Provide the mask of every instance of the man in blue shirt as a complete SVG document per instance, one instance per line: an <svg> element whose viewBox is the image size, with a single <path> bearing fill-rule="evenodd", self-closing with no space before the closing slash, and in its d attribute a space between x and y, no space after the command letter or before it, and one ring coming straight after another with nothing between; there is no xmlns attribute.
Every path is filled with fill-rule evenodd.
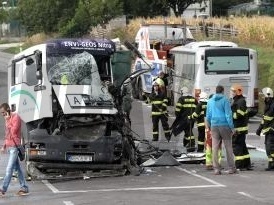
<svg viewBox="0 0 274 205"><path fill-rule="evenodd" d="M208 101L206 115L206 120L208 124L208 128L210 129L212 137L212 147L213 159L214 175L221 175L221 166L219 162L218 152L220 143L223 142L224 146L225 146L227 162L229 170L228 171L229 174L233 174L236 173L232 144L232 137L234 133L234 127L233 123L232 112L229 100L227 98L224 94L224 87L219 84L216 88L216 94Z"/></svg>

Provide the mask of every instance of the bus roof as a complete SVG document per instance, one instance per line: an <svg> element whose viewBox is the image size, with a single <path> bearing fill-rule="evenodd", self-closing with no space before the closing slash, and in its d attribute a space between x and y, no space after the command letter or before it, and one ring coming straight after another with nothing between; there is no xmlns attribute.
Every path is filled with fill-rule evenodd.
<svg viewBox="0 0 274 205"><path fill-rule="evenodd" d="M239 46L235 43L227 41L200 41L198 42L191 42L183 46L179 46L171 49L170 51L171 53L175 52L190 51L194 52L200 49L212 48L223 47L227 47L225 48L231 47L235 48Z"/></svg>

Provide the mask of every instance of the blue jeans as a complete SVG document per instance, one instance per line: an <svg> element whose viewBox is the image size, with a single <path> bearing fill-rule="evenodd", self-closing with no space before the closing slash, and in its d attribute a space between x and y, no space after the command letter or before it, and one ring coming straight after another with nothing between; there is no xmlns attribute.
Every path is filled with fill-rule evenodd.
<svg viewBox="0 0 274 205"><path fill-rule="evenodd" d="M16 147L10 147L6 149L9 155L8 164L7 164L5 176L3 180L3 185L2 189L5 193L6 192L10 183L13 173L13 172L15 169L18 173L18 177L20 185L20 188L23 190L28 191L28 187L25 179L23 171L22 171L18 157L18 151Z"/></svg>

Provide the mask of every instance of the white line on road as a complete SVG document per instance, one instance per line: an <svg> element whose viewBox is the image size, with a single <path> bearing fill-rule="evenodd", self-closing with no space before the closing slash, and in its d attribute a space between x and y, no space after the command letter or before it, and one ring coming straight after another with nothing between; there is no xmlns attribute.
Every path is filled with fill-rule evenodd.
<svg viewBox="0 0 274 205"><path fill-rule="evenodd" d="M96 192L113 192L130 191L140 191L157 190L166 190L183 189L189 189L206 188L210 188L223 187L223 185L219 186L220 185L200 185L196 186L184 186L166 187L148 187L130 188L123 188L113 189L109 189L85 190L81 190L63 191L58 191L57 193L61 194L72 193L79 193Z"/></svg>
<svg viewBox="0 0 274 205"><path fill-rule="evenodd" d="M49 180L42 180L42 184L43 182L53 193L57 193L60 191L58 189L53 186L50 182L47 181Z"/></svg>
<svg viewBox="0 0 274 205"><path fill-rule="evenodd" d="M174 167L181 171L185 172L193 176L200 178L213 184L218 187L226 187L226 186L215 181L203 176L197 174L187 170L180 167Z"/></svg>
<svg viewBox="0 0 274 205"><path fill-rule="evenodd" d="M70 201L64 201L62 202L66 205L75 205Z"/></svg>
<svg viewBox="0 0 274 205"><path fill-rule="evenodd" d="M243 192L236 192L239 194L254 200L262 202L266 202L264 199L255 197L247 193Z"/></svg>
<svg viewBox="0 0 274 205"><path fill-rule="evenodd" d="M111 192L130 191L139 191L158 190L165 190L184 189L188 189L207 188L226 187L226 186L215 181L205 177L191 172L185 169L179 167L175 167L179 170L191 175L195 177L197 177L211 183L212 184L206 185L188 186L184 186L164 187L142 187L136 188L132 187L128 188L106 189L88 190L80 190L64 191L60 191L46 180L41 181L54 193L64 194L67 193L78 193L97 192Z"/></svg>

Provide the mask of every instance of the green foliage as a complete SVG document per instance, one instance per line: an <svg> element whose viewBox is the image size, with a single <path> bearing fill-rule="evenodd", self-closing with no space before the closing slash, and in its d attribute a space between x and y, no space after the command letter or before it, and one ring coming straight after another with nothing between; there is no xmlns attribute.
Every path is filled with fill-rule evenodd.
<svg viewBox="0 0 274 205"><path fill-rule="evenodd" d="M167 5L173 10L176 17L180 16L186 9L188 7L192 4L197 3L199 3L206 2L206 0L166 0Z"/></svg>
<svg viewBox="0 0 274 205"><path fill-rule="evenodd" d="M0 11L0 23L1 23L5 22L8 18L8 16L9 16L7 11L6 10L1 8Z"/></svg>
<svg viewBox="0 0 274 205"><path fill-rule="evenodd" d="M69 1L65 0L47 0L43 1L37 0L26 0L22 1L19 1L18 6L18 19L25 27L29 35L41 32L49 33L58 31L60 25L65 25L74 15L76 7L78 3L78 0Z"/></svg>
<svg viewBox="0 0 274 205"><path fill-rule="evenodd" d="M122 7L121 0L51 0L25 0L23 1L19 1L18 6L17 18L25 27L29 35L42 32L47 33L60 32L62 36L75 37L79 37L87 33L91 27L100 24L108 22L112 18L122 14Z"/></svg>
<svg viewBox="0 0 274 205"><path fill-rule="evenodd" d="M113 18L114 18L122 14L122 5L120 1L120 0L80 0L74 16L69 22L68 24L63 27L60 28L60 30L61 36L72 37L79 37L85 35L92 28L90 27L96 26L99 24L104 24L106 23Z"/></svg>

